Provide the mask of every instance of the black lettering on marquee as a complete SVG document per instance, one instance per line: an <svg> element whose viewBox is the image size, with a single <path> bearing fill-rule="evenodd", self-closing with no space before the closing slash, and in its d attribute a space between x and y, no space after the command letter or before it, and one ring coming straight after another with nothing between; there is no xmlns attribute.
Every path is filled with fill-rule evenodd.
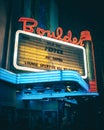
<svg viewBox="0 0 104 130"><path fill-rule="evenodd" d="M51 47L46 46L45 49L45 51L51 52L59 54L63 54L63 50L58 49Z"/></svg>

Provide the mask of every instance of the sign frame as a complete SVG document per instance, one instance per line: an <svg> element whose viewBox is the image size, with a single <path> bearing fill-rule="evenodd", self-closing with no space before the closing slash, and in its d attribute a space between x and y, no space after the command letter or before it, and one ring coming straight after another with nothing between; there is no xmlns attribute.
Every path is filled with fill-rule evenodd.
<svg viewBox="0 0 104 130"><path fill-rule="evenodd" d="M20 33L25 34L26 34L26 35L38 38L45 40L51 41L52 42L59 43L65 45L69 45L73 47L82 49L83 51L84 65L85 75L81 76L84 80L85 79L87 78L87 70L86 55L85 48L81 46L74 44L66 42L59 40L58 40L44 36L39 35L34 33L27 32L22 30L17 30L15 36L15 42L14 51L13 60L13 64L16 69L25 71L36 72L43 72L48 70L37 69L28 67L21 66L17 64L18 49L19 39L19 34L22 34ZM52 71L51 69L50 71Z"/></svg>

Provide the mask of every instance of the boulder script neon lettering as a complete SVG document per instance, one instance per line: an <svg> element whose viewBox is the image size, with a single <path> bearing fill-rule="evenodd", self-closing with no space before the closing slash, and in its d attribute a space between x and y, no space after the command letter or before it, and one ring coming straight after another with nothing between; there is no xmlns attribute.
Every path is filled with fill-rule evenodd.
<svg viewBox="0 0 104 130"><path fill-rule="evenodd" d="M50 30L45 30L42 28L38 27L38 21L32 18L21 17L20 19L19 17L19 22L22 22L23 24L23 30L28 32L35 33L39 35L44 36L44 35L48 37L63 41L70 43L75 44L82 46L84 46L83 41L89 41L93 40L91 38L90 32L87 30L81 32L79 40L75 37L72 37L72 32L69 30L67 33L67 35L63 36L63 29L60 27L59 26L56 30L56 32L50 32Z"/></svg>

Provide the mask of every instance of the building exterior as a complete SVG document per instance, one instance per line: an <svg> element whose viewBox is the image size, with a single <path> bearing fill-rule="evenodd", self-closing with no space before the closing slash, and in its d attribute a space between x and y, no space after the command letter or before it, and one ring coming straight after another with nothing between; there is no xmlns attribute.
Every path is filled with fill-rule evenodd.
<svg viewBox="0 0 104 130"><path fill-rule="evenodd" d="M79 128L82 129L86 128L91 128L90 120L94 129L96 120L93 116L88 122L89 116L85 113L88 112L94 116L95 110L97 109L93 110L96 106L95 102L98 95L96 79L96 72L94 58L93 45L90 33L89 31L82 31L80 35L80 39L73 37L71 31L66 34L63 33L63 29L58 26L58 14L57 1L52 0L48 1L41 2L40 0L20 0L16 1L8 0L0 0L0 13L1 17L0 26L0 84L0 103L1 129L14 129L18 130L20 127L24 130L31 130L35 129L38 130L62 129L66 129L63 127L69 127L75 129ZM82 118L85 117L85 120ZM4 121L6 125L4 125Z"/></svg>

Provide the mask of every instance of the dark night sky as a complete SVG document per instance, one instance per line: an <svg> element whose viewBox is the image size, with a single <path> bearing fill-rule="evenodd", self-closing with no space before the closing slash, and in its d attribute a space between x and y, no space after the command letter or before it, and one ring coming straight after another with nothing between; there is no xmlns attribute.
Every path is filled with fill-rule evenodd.
<svg viewBox="0 0 104 130"><path fill-rule="evenodd" d="M61 1L59 0L59 2L58 2L60 6L59 5L59 9L60 13L59 11L60 17L59 15L60 19L59 20L60 24L62 27L67 29L66 31L70 29L70 31L71 29L74 35L79 35L81 31L85 30L89 30L91 33L93 40L97 42L97 41L102 42L103 40L104 42L103 37L104 32L103 34L104 20L104 9L103 5L104 7L103 1L99 0L100 1L92 0L83 1L81 0L76 0L76 1L74 0L70 2L70 0L65 0Z"/></svg>

